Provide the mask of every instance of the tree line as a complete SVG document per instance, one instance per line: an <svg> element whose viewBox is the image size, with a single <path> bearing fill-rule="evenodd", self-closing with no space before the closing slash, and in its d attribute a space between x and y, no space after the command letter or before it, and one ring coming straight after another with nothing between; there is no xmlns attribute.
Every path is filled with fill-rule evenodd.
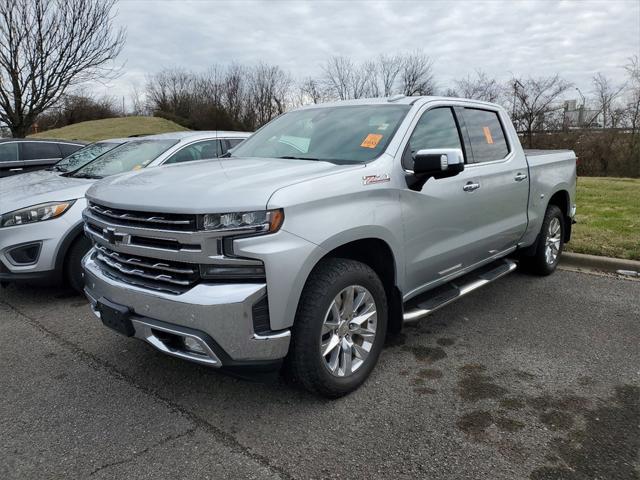
<svg viewBox="0 0 640 480"><path fill-rule="evenodd" d="M501 81L479 70L443 85L436 77L433 60L422 50L381 56L361 63L346 56L331 56L317 68L315 75L297 79L277 65L258 63L254 65L213 65L206 70L195 72L180 68L169 68L148 75L142 88L132 88L129 111L117 99L108 97L95 98L77 87L89 80L105 81L116 77L120 70L114 62L124 45L126 32L113 26L113 11L117 0L0 0L0 119L15 137L25 136L36 128L42 130L82 121L128 114L158 115L193 129L229 129L253 131L287 110L301 105L328 101L397 95L433 95L456 96L498 103L507 108L527 147L548 144L549 132L564 133L595 127L606 130L607 134L595 138L601 173L610 174L610 163L629 158L630 173L640 177L639 131L640 125L640 68L637 55L628 61L626 82L618 84L600 73L595 74L585 96L579 88L557 75L542 77L525 77L514 75L507 81ZM585 145L584 139L573 140L558 136L566 148ZM563 101L576 96L576 92L582 98L574 106Z"/></svg>

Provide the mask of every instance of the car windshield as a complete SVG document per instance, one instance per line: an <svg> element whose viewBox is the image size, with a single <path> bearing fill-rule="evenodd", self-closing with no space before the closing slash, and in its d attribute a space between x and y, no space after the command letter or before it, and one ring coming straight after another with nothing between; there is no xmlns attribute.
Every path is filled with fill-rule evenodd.
<svg viewBox="0 0 640 480"><path fill-rule="evenodd" d="M385 149L400 123L410 108L408 105L395 105L384 104L378 105L344 106L303 109L284 114L268 124L233 150L231 157L243 157L281 158L330 161L336 163L366 162L377 158Z"/></svg>
<svg viewBox="0 0 640 480"><path fill-rule="evenodd" d="M80 168L106 152L115 148L122 144L124 142L96 142L81 149L64 158L55 164L51 169L60 172L69 172Z"/></svg>
<svg viewBox="0 0 640 480"><path fill-rule="evenodd" d="M111 175L140 169L145 167L163 153L178 142L176 139L145 139L132 141L126 143L106 153L74 172L71 176L82 178L101 178Z"/></svg>

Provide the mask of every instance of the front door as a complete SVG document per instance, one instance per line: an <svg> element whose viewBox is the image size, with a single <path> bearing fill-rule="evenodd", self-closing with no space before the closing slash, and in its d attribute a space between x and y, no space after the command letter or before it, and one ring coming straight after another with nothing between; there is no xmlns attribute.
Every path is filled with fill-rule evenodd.
<svg viewBox="0 0 640 480"><path fill-rule="evenodd" d="M417 122L404 150L403 167L407 170L412 170L412 153L422 149L462 149L465 156L465 170L454 177L438 179L430 178L419 191L407 189L402 192L403 220L405 226L406 296L412 296L437 281L442 280L476 263L482 256L484 248L483 238L486 234L484 227L483 215L486 205L484 197L479 190L469 188L476 180L474 171L466 167L471 161L467 146L462 140L462 133L452 107L437 107L424 112Z"/></svg>

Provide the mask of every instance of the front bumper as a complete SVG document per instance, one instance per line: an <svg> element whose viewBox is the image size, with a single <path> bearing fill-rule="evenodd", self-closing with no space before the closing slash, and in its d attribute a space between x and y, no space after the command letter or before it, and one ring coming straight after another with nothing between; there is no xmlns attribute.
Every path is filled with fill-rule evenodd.
<svg viewBox="0 0 640 480"><path fill-rule="evenodd" d="M94 309L98 300L103 299L129 308L136 337L143 339L164 353L197 362L199 357L190 356L183 351L158 342L161 337L153 334L154 329L159 330L174 331L183 336L191 335L201 340L211 349L210 361L198 362L217 367L226 366L256 365L282 359L287 355L291 335L289 330L282 330L265 335L258 334L254 331L252 310L254 305L266 296L266 285L262 283L207 284L201 282L185 293L178 295L152 291L116 281L105 275L93 259L93 249L82 260L85 271L85 292Z"/></svg>

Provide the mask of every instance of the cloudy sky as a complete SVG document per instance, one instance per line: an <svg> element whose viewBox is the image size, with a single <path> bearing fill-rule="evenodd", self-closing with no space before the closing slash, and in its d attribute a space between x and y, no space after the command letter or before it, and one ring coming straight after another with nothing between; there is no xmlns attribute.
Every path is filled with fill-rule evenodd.
<svg viewBox="0 0 640 480"><path fill-rule="evenodd" d="M579 1L476 1L330 0L298 1L292 0L248 1L119 0L116 22L127 29L127 42L119 60L124 62L123 76L107 85L94 87L98 92L127 97L133 84L143 87L146 74L177 66L199 71L214 63L225 64L235 62L250 64L262 61L280 65L298 79L319 74L321 64L331 55L345 55L359 61L374 59L377 55L422 49L433 58L437 84L444 89L455 79L479 68L500 79L508 79L511 71L518 75L550 75L557 72L580 87L586 95L591 88L590 78L599 71L619 82L624 80L624 66L630 56L640 53L640 0Z"/></svg>

